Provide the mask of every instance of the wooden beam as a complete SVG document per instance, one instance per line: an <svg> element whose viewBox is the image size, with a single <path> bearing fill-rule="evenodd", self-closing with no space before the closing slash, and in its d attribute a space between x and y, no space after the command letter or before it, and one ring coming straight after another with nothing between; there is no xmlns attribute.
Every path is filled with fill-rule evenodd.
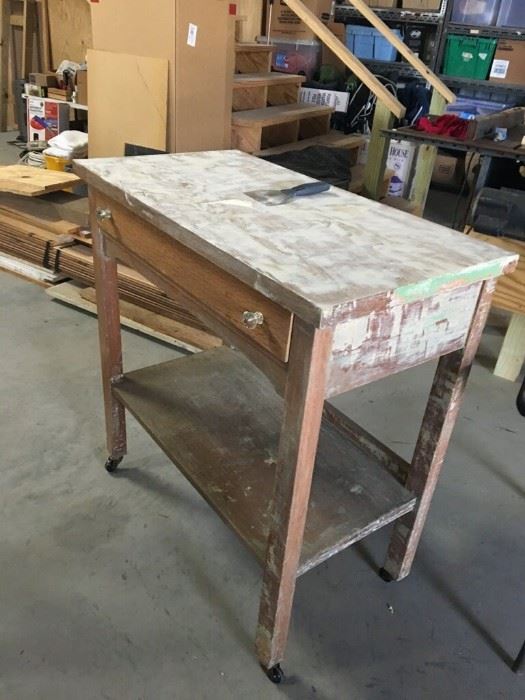
<svg viewBox="0 0 525 700"><path fill-rule="evenodd" d="M4 133L7 129L7 115L9 84L9 36L10 32L9 11L9 4L3 0L0 4L0 131Z"/></svg>
<svg viewBox="0 0 525 700"><path fill-rule="evenodd" d="M414 213L419 216L423 216L430 187L438 150L435 146L424 144L419 147L416 163L416 167L411 190L410 201L414 204L415 208ZM438 91L434 89L430 107L430 114L435 115L440 115L444 113L446 105L446 101Z"/></svg>
<svg viewBox="0 0 525 700"><path fill-rule="evenodd" d="M516 381L519 376L525 360L525 314L513 313L497 362L494 373L498 377L511 381Z"/></svg>
<svg viewBox="0 0 525 700"><path fill-rule="evenodd" d="M384 136L382 132L392 128L394 119L392 114L384 103L378 101L376 105L366 163L363 193L366 197L376 200L380 198L383 184L388 155L388 151L390 143L390 138Z"/></svg>
<svg viewBox="0 0 525 700"><path fill-rule="evenodd" d="M383 21L374 11L361 0L349 0L349 3L383 35L397 50L407 61L411 66L421 74L448 103L454 103L456 100L456 96L411 50Z"/></svg>
<svg viewBox="0 0 525 700"><path fill-rule="evenodd" d="M313 12L306 7L301 0L283 0L289 7L335 55L350 69L397 118L401 118L406 114L406 109L382 83L368 69L360 60L351 53L348 49Z"/></svg>

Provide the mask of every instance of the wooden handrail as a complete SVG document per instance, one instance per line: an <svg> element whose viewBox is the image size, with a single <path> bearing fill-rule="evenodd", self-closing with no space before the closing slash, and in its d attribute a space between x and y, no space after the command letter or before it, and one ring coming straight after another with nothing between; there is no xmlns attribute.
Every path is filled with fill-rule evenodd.
<svg viewBox="0 0 525 700"><path fill-rule="evenodd" d="M406 114L406 109L386 87L368 69L360 60L351 53L348 49L313 12L306 7L301 0L283 0L289 7L335 55L358 77L385 106L398 118L402 118Z"/></svg>
<svg viewBox="0 0 525 700"><path fill-rule="evenodd" d="M456 96L411 50L385 23L374 11L361 0L347 0L373 26L380 31L383 36L389 41L414 69L418 71L425 80L427 80L448 103L454 103L456 100Z"/></svg>

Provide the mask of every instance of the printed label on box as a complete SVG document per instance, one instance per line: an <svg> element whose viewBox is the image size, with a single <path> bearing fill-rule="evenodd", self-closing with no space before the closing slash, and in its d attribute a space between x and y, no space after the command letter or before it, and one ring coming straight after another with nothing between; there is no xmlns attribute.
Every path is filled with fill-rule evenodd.
<svg viewBox="0 0 525 700"><path fill-rule="evenodd" d="M190 23L189 26L188 31L188 35L187 44L192 47L196 46L198 28L197 25Z"/></svg>
<svg viewBox="0 0 525 700"><path fill-rule="evenodd" d="M495 59L492 66L490 77L493 78L506 79L510 65L510 61L501 59Z"/></svg>
<svg viewBox="0 0 525 700"><path fill-rule="evenodd" d="M312 88L300 88L300 102L310 104L314 104L320 106L328 106L333 108L338 112L346 113L348 109L350 94L346 92L325 90Z"/></svg>

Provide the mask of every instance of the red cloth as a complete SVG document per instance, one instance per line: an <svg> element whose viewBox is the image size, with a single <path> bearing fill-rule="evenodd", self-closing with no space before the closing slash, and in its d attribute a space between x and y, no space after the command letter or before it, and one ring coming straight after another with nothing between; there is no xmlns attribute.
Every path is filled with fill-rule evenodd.
<svg viewBox="0 0 525 700"><path fill-rule="evenodd" d="M450 136L462 140L466 140L469 121L452 114L446 114L432 120L427 117L423 117L419 119L416 125L416 130L434 134Z"/></svg>

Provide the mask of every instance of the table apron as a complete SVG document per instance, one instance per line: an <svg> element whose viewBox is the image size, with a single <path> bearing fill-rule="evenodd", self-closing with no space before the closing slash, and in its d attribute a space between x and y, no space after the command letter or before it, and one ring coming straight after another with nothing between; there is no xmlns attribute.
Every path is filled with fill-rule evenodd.
<svg viewBox="0 0 525 700"><path fill-rule="evenodd" d="M482 281L470 285L446 290L424 299L410 302L392 302L387 309L358 317L338 326L335 332L327 383L327 398L337 395L376 380L415 366L462 348L465 344L481 289Z"/></svg>

